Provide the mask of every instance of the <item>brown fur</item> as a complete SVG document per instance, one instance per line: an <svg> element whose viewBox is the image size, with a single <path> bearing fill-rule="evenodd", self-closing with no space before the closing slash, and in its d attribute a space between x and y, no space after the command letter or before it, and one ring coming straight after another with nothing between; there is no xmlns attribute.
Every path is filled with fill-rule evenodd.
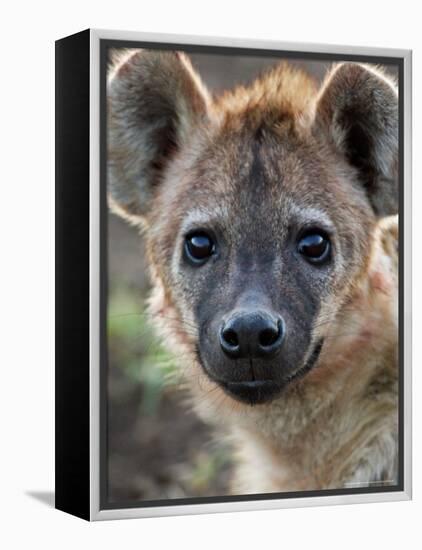
<svg viewBox="0 0 422 550"><path fill-rule="evenodd" d="M383 217L397 212L397 95L393 84L376 68L354 64L339 64L330 72L320 90L311 78L283 63L248 86L211 97L185 55L172 52L130 51L113 67L109 84L109 190L111 208L145 230L153 288L150 310L164 341L180 358L184 376L191 389L195 410L208 421L226 426L238 450L239 464L234 490L244 492L305 490L397 481L397 219ZM234 400L208 374L201 344L204 334L212 333L211 317L225 308L256 282L266 290L265 298L281 299L279 306L291 329L285 346L291 350L285 361L293 375L300 371L318 340L325 341L316 366L301 379L292 381L273 401L252 407ZM207 269L191 274L181 263L180 253L189 224L216 228L228 244L225 262L207 282ZM314 271L298 262L288 248L291 229L315 222L329 225L336 259L328 272ZM226 375L231 366L213 361L214 371ZM199 323L198 310L206 301L210 306ZM212 293L207 285L218 281ZM308 303L300 295L310 293Z"/></svg>

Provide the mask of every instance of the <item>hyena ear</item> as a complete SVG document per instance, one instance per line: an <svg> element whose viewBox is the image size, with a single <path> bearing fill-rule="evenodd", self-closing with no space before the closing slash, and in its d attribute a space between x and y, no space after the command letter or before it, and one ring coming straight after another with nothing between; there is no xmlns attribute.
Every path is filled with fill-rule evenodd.
<svg viewBox="0 0 422 550"><path fill-rule="evenodd" d="M109 79L107 95L108 103L108 192L110 205L116 212L135 223L143 221L148 214L150 203L168 165L171 160L187 139L196 125L206 118L209 101L209 94L194 71L188 58L183 53L146 50L137 50L128 53L114 68Z"/></svg>
<svg viewBox="0 0 422 550"><path fill-rule="evenodd" d="M396 213L398 209L398 98L395 86L383 73L369 66L352 63L344 63L334 67L323 83L316 106L315 124L318 131L325 131L339 152L343 154L349 163L357 169L360 182L364 187L374 211L380 217Z"/></svg>

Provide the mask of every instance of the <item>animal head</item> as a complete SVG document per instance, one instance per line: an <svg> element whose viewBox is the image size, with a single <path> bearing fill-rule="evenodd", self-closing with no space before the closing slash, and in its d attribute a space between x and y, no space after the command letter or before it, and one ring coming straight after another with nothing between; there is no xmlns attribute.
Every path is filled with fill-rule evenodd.
<svg viewBox="0 0 422 550"><path fill-rule="evenodd" d="M183 351L190 368L188 376L205 375L219 390L239 401L251 404L268 402L290 384L316 366L329 328L370 265L371 238L378 219L397 212L398 103L395 85L374 67L347 62L333 67L320 89L308 75L282 63L247 87L240 87L216 97L209 93L184 53L138 50L126 53L113 67L108 84L108 184L110 205L116 212L144 229L154 289L152 309L170 342Z"/></svg>

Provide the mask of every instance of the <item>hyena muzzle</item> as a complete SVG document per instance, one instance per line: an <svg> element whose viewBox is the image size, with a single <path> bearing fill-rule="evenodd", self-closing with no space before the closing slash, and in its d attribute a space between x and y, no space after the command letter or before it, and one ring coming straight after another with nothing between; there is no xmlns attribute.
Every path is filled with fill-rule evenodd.
<svg viewBox="0 0 422 550"><path fill-rule="evenodd" d="M125 53L112 67L108 85L108 181L110 205L115 211L144 230L153 286L151 311L170 347L179 353L199 411L209 419L229 424L247 461L257 468L242 474L244 490L308 489L378 481L395 475L397 417L397 323L394 310L397 282L384 254L373 252L382 219L398 210L398 100L395 85L381 71L370 66L346 62L332 67L320 89L308 75L282 63L246 87L240 87L216 97L209 93L183 53L137 50ZM382 310L385 331L379 334L379 315ZM363 399L377 390L372 405Z"/></svg>

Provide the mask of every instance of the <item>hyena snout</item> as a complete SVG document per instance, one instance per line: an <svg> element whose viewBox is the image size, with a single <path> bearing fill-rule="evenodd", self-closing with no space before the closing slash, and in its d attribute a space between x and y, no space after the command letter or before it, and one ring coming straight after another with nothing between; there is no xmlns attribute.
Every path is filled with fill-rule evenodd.
<svg viewBox="0 0 422 550"><path fill-rule="evenodd" d="M244 312L235 312L225 321L221 325L219 331L219 339L222 350L230 359L259 358L272 358L279 352L282 347L285 336L285 323L282 317L262 310Z"/></svg>

